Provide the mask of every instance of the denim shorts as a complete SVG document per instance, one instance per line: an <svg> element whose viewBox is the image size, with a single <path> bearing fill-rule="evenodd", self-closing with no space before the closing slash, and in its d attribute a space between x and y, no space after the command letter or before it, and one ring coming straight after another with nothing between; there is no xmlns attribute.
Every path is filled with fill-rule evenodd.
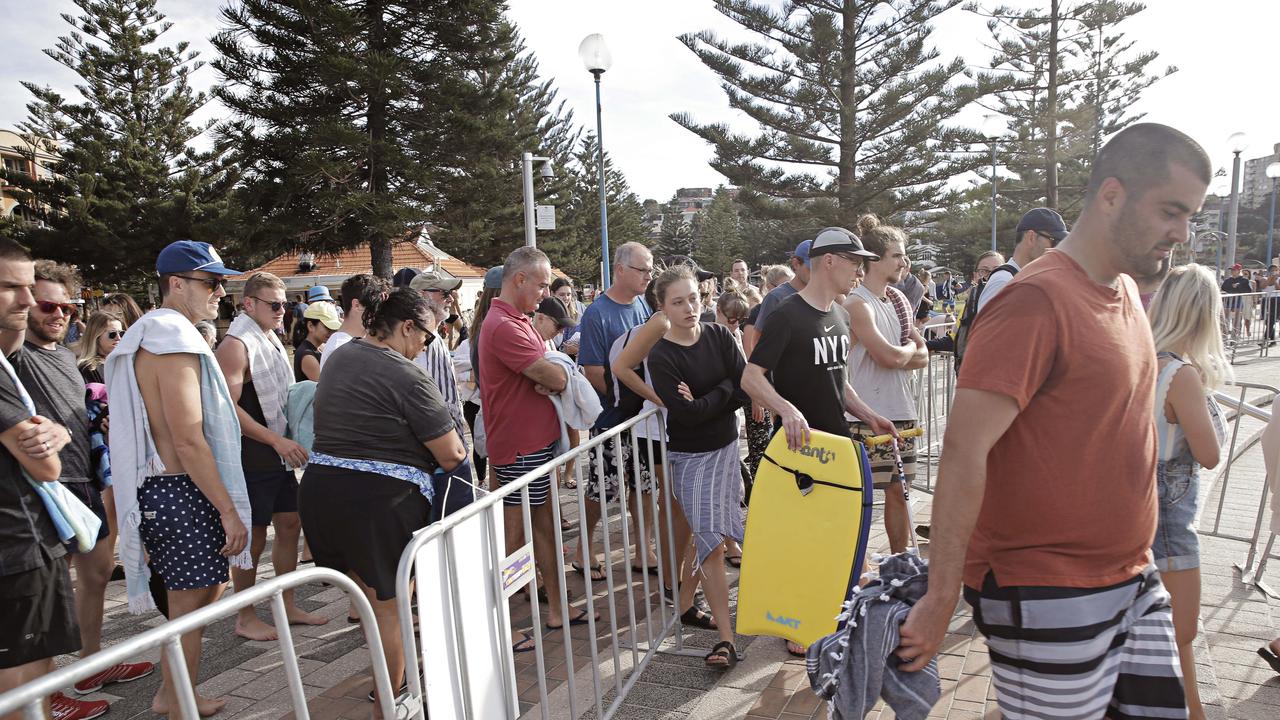
<svg viewBox="0 0 1280 720"><path fill-rule="evenodd" d="M1157 465L1158 525L1152 548L1156 566L1162 572L1194 569L1200 567L1200 544L1194 524L1198 509L1198 466L1191 464L1161 461Z"/></svg>

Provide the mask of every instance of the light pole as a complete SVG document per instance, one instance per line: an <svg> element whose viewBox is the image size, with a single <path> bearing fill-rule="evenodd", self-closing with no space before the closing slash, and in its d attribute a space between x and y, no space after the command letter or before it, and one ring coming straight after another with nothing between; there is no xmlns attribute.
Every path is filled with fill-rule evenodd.
<svg viewBox="0 0 1280 720"><path fill-rule="evenodd" d="M1273 162L1268 164L1265 170L1265 174L1271 181L1270 213L1267 238L1266 253L1264 260L1265 265L1269 267L1272 262L1273 240L1275 220L1277 185L1277 178L1280 178L1280 162Z"/></svg>
<svg viewBox="0 0 1280 720"><path fill-rule="evenodd" d="M1239 203L1239 180L1241 165L1241 154L1248 145L1247 136L1242 132L1237 132L1228 137L1228 145L1234 156L1230 192L1230 210L1228 232L1227 257L1226 261L1228 266L1234 265L1236 261L1238 213Z"/></svg>
<svg viewBox="0 0 1280 720"><path fill-rule="evenodd" d="M1002 136L1006 128L1004 121L998 114L988 114L984 116L981 132L984 138L988 140L990 146L991 158L991 251L997 251L997 185L998 181L996 176L997 162L997 146L998 138Z"/></svg>
<svg viewBox="0 0 1280 720"><path fill-rule="evenodd" d="M544 180L554 178L554 173L550 158L537 156L525 151L522 155L522 170L524 205L525 239L525 245L529 247L536 247L535 201L533 177L533 169L534 163L538 163L540 168L540 175Z"/></svg>
<svg viewBox="0 0 1280 720"><path fill-rule="evenodd" d="M602 264L601 290L607 290L610 283L610 264L607 219L606 179L603 152L601 96L600 82L602 74L610 68L612 63L611 55L601 34L589 34L581 43L578 50L580 58L586 68L594 76L596 101L598 162L599 168L599 188Z"/></svg>

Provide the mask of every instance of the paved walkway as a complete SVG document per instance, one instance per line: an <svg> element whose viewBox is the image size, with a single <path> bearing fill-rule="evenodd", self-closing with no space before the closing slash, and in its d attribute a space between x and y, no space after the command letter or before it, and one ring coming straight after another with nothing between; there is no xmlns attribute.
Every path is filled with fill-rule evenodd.
<svg viewBox="0 0 1280 720"><path fill-rule="evenodd" d="M1246 543L1210 536L1221 487L1214 473L1205 473L1202 490L1203 631L1197 646L1201 693L1212 719L1273 720L1280 717L1280 679L1254 654L1257 647L1280 633L1280 603L1242 584L1232 564L1244 560ZM738 646L746 657L733 671L723 674L703 668L701 657L659 654L648 664L615 717L622 718L689 720L744 718L826 718L826 710L809 690L802 662L787 655L780 639L741 637ZM294 627L296 653L314 718L368 718L369 658L359 626L346 623L346 603L339 590L317 586L298 589L301 607L333 619L323 627ZM225 718L289 718L292 710L276 643L248 641L235 636L231 618L207 628L200 692L230 697ZM932 716L957 719L998 717L989 680L990 673L986 647L962 602L956 613L939 662L944 694ZM1227 535L1250 535L1263 477L1261 455L1256 449L1234 465L1218 532ZM89 696L113 701L108 720L150 716L149 704L158 684L158 675ZM157 615L137 619L125 612L123 582L110 586L104 643L115 643L163 620ZM571 716L563 702L567 665L561 643L549 637L545 647L553 701L548 714L557 720ZM522 709L539 718L533 653L518 656L517 677ZM1280 360L1246 361L1236 367L1239 379L1274 384L1280 376ZM574 628L572 635L579 691L589 677L587 628ZM637 601L644 600L638 576L630 573L625 559L614 555L615 584L622 598L627 584ZM510 605L516 627L529 627L528 604L517 595ZM914 493L916 521L926 523L932 510L929 494ZM716 640L711 632L692 630L684 636L690 646L707 648ZM596 635L607 638L608 607L598 592L594 604L604 617ZM887 545L877 512L871 547L883 551ZM584 593L582 582L575 574L569 586L580 607ZM613 654L604 642L600 646L602 664L612 669ZM1280 587L1280 563L1273 563L1268 580ZM1241 437L1249 437L1260 425L1247 419ZM868 716L887 720L893 713L884 709ZM619 653L625 670L630 667L630 651ZM606 684L605 703L613 701L612 681ZM269 563L260 568L262 578L275 574ZM579 706L582 717L595 717L595 710Z"/></svg>

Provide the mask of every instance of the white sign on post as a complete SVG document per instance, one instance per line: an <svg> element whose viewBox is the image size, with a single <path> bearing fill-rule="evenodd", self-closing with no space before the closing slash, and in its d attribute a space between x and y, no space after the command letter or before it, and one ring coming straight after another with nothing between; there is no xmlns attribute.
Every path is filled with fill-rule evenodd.
<svg viewBox="0 0 1280 720"><path fill-rule="evenodd" d="M555 205L537 205L535 208L535 230L556 230Z"/></svg>

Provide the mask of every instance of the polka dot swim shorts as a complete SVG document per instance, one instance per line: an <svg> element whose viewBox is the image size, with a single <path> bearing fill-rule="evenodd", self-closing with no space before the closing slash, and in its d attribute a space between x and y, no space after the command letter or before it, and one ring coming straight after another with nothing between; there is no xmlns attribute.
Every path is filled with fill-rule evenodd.
<svg viewBox="0 0 1280 720"><path fill-rule="evenodd" d="M228 582L228 559L219 553L227 541L217 510L186 474L147 477L139 492L139 505L142 513L141 534L144 546L149 556L152 570L161 577L167 590L201 589Z"/></svg>

